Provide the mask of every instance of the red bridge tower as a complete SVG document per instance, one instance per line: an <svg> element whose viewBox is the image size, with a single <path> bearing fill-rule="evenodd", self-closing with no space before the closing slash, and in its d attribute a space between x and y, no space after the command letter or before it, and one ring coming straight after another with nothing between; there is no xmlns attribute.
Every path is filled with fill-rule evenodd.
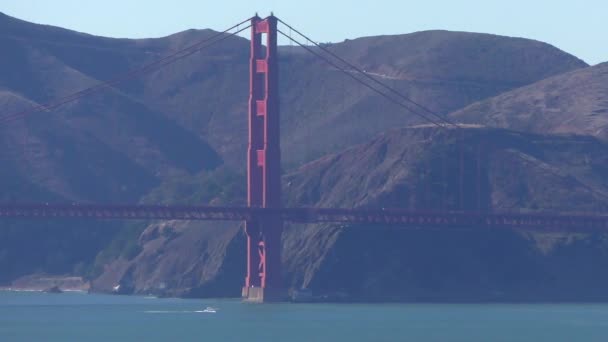
<svg viewBox="0 0 608 342"><path fill-rule="evenodd" d="M248 205L252 207L281 208L280 135L279 123L280 119L278 88L277 31L277 18L272 15L262 20L256 15L252 20L250 72L249 121L248 165ZM247 221L245 227L247 238L247 274L241 296L247 301L260 302L278 301L283 300L286 294L282 285L281 266L281 237L283 226L282 218L277 215L259 216Z"/></svg>

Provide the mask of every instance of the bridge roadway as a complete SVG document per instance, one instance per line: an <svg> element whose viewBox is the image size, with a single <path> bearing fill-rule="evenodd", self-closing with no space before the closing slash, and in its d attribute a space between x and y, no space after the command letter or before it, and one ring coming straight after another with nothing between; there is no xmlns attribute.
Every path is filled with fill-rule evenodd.
<svg viewBox="0 0 608 342"><path fill-rule="evenodd" d="M575 231L608 230L608 215L588 214L536 213L465 212L447 212L417 211L402 209L381 209L291 208L264 208L192 206L130 205L57 204L0 204L0 218L64 219L105 219L174 220L225 220L242 221L251 220L268 215L280 215L283 220L298 223L334 223L357 224L377 224L396 225L407 228L474 228L478 229L499 228L513 228L543 231Z"/></svg>

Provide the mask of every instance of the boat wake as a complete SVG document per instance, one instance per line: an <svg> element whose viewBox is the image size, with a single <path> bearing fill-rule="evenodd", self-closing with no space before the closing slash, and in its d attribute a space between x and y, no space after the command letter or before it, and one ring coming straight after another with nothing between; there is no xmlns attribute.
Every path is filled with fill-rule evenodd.
<svg viewBox="0 0 608 342"><path fill-rule="evenodd" d="M152 310L144 311L144 313L157 314L177 314L198 313L217 313L218 309L216 308L208 307L202 310Z"/></svg>

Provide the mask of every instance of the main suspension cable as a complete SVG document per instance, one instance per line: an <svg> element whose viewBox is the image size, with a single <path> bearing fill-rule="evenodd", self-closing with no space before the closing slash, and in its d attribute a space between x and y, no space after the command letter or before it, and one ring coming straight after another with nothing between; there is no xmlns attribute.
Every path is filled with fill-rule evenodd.
<svg viewBox="0 0 608 342"><path fill-rule="evenodd" d="M309 52L347 75L356 81L362 84L366 87L404 108L410 112L422 118L439 127L444 128L448 125L456 128L462 130L461 125L457 124L415 101L402 94L392 87L378 80L330 50L317 43L304 34L280 19L277 20L291 30L289 32L295 32L322 51L330 55L360 74L386 89L400 98L412 104L444 122L440 124L424 115L415 111L377 89L359 79L347 70L339 66L335 63L306 45L301 43L290 35L288 36L280 30L277 31L284 36ZM592 193L604 198L608 198L608 194L602 192L594 189L588 185L579 181L581 185ZM515 152L515 157L525 163L530 162L526 158ZM554 176L559 177L563 177L555 171L549 169L548 172Z"/></svg>
<svg viewBox="0 0 608 342"><path fill-rule="evenodd" d="M445 123L458 127L458 125L441 115L404 95L392 87L380 81L368 74L360 68L356 66L352 63L346 60L320 44L319 44L310 38L306 35L294 28L290 25L280 19L277 20L291 30L304 38L318 48L340 61L348 66L355 71L379 85L388 90L402 99L414 105L428 113L434 116Z"/></svg>
<svg viewBox="0 0 608 342"><path fill-rule="evenodd" d="M207 38L160 59L131 70L106 81L104 81L61 98L41 105L37 105L29 109L2 116L0 116L0 125L8 123L19 119L30 114L42 111L46 111L55 109L63 105L74 101L91 94L111 87L125 81L139 76L146 73L157 70L220 42L236 35L252 26L250 25L240 28L235 32L230 33L232 30L249 21L252 18L249 18L221 32L219 32Z"/></svg>
<svg viewBox="0 0 608 342"><path fill-rule="evenodd" d="M434 120L425 115L412 110L411 108L407 106L402 102L390 96L378 89L360 79L355 76L350 72L340 66L336 63L330 60L324 56L316 52L296 39L292 37L290 37L281 30L277 30L280 34L306 50L310 53L321 59L332 66L338 70L342 72L357 82L361 84L375 92L381 96L398 105L410 112L439 127L442 127L442 125Z"/></svg>

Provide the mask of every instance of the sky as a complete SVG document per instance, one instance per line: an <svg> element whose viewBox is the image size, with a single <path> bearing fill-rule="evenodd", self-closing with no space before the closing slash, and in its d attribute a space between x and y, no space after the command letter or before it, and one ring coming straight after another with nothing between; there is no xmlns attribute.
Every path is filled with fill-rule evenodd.
<svg viewBox="0 0 608 342"><path fill-rule="evenodd" d="M208 28L221 31L258 12L260 16L267 16L271 12L318 42L336 42L363 36L398 34L433 29L479 32L535 39L549 43L592 64L608 61L608 0L418 0L414 1L406 0L282 0L257 1L253 0L218 0L214 1L196 0L101 0L97 1L77 0L0 0L0 12L28 21L57 26L97 35L126 38L158 37L193 28L197 29Z"/></svg>

